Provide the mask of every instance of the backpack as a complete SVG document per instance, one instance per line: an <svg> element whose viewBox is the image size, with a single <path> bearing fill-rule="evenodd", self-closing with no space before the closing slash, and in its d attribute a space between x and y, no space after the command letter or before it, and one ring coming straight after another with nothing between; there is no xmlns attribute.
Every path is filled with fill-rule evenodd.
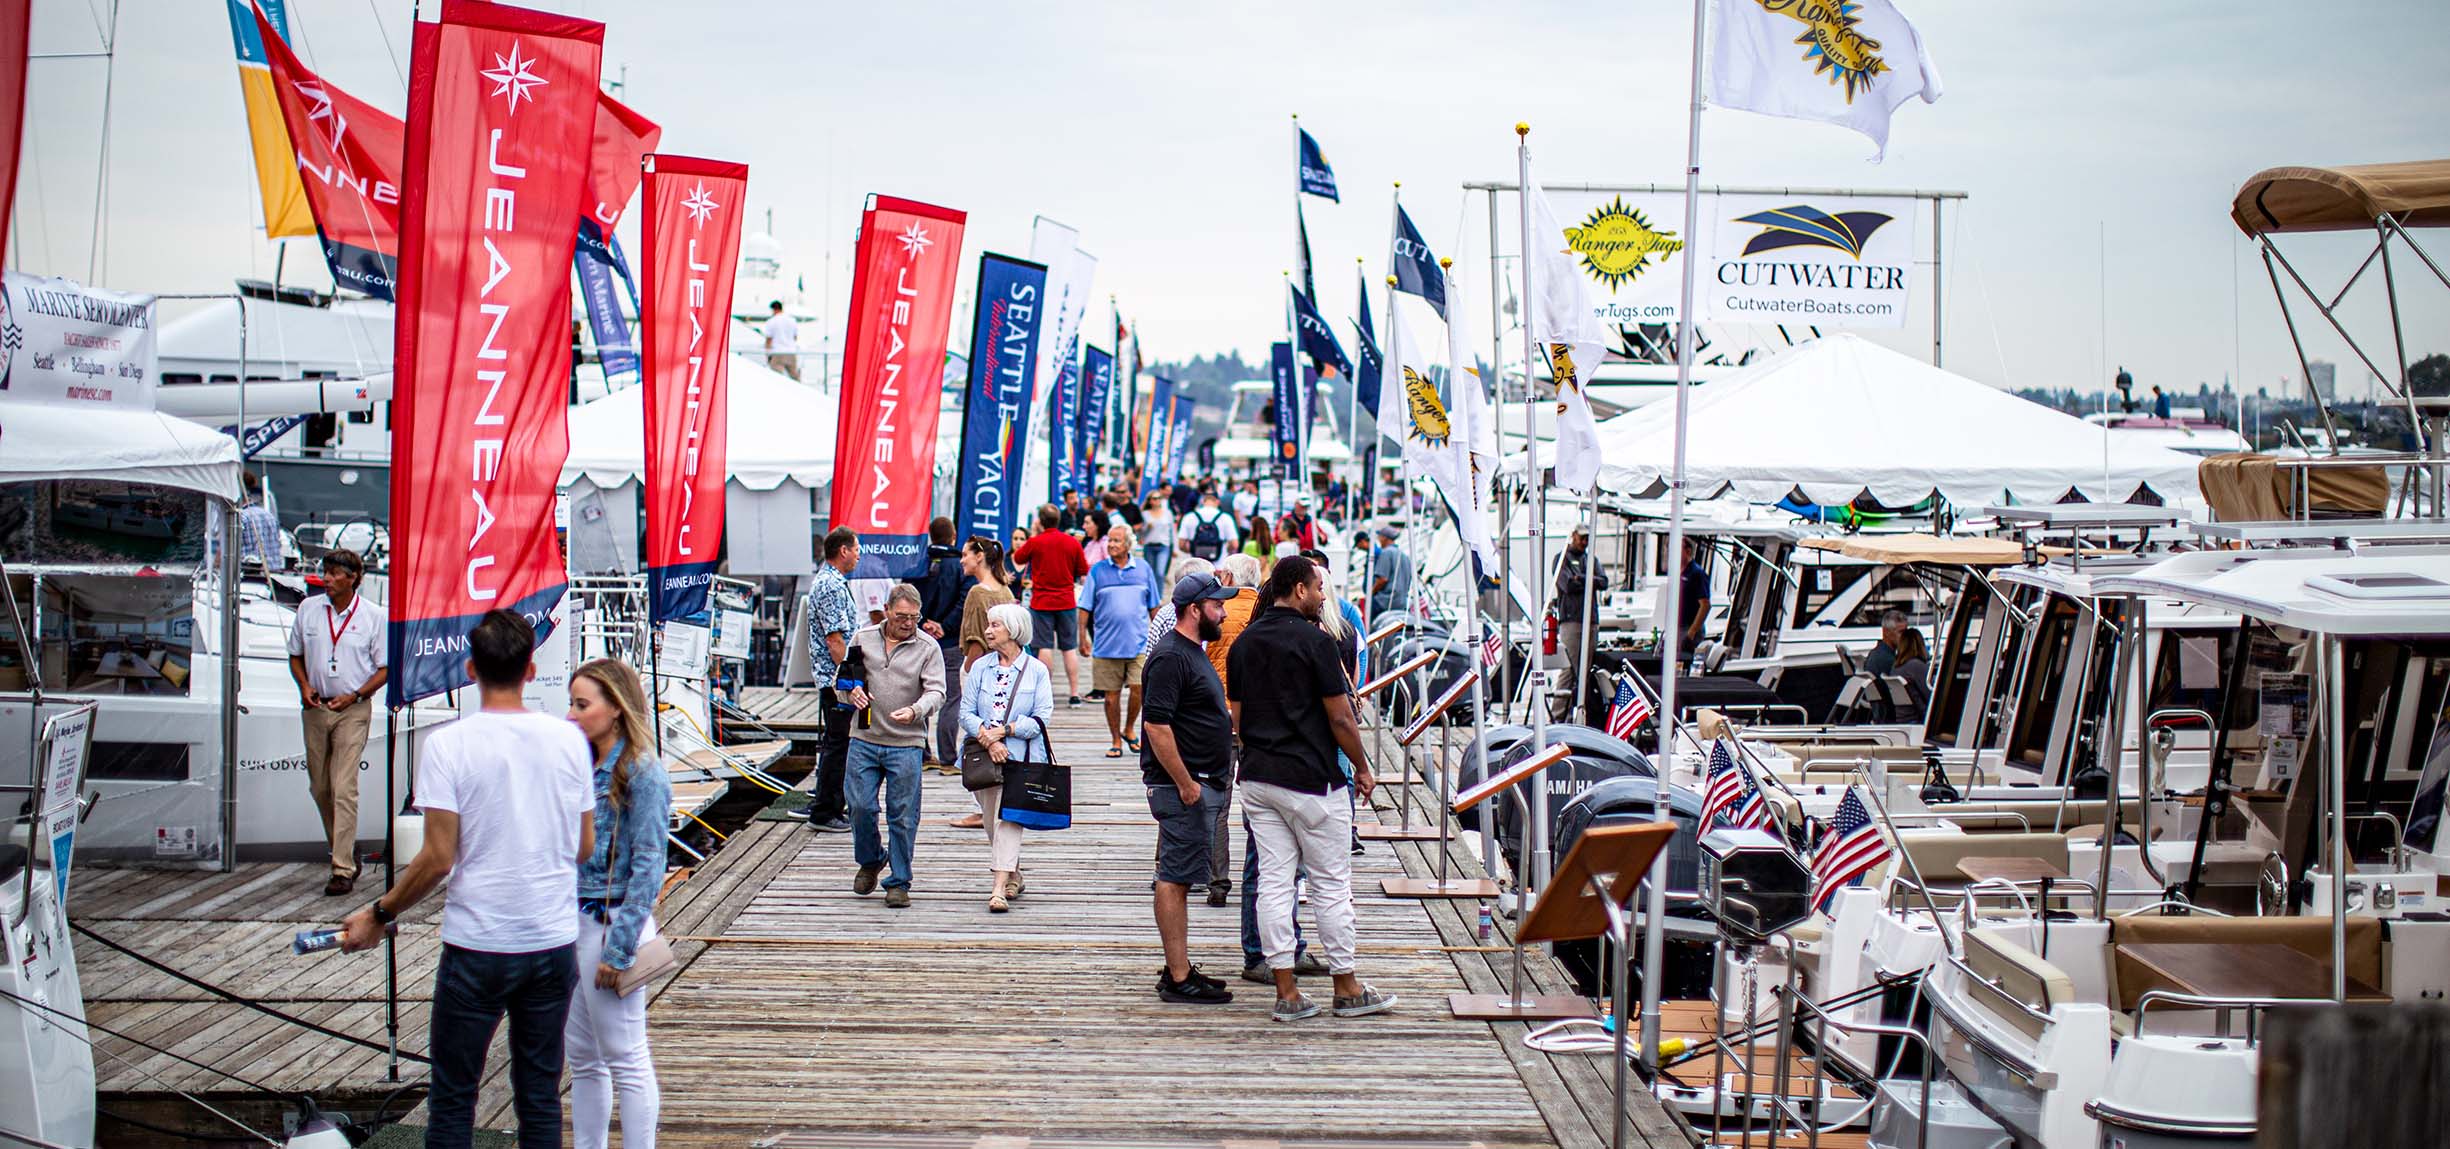
<svg viewBox="0 0 2450 1149"><path fill-rule="evenodd" d="M1216 516L1204 514L1197 517L1195 526L1190 539L1190 551L1194 556L1213 562L1221 556L1223 549L1223 540Z"/></svg>

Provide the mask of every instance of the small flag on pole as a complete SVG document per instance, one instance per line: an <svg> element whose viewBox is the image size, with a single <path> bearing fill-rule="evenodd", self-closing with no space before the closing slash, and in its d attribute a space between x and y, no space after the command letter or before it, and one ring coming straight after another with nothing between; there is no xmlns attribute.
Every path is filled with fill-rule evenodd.
<svg viewBox="0 0 2450 1149"><path fill-rule="evenodd" d="M1870 138L1884 155L1893 110L1914 97L1934 103L1941 95L1941 81L1918 32L1889 0L1852 0L1805 4L1776 0L1725 0L1714 7L1717 17L1709 76L1709 104L1770 115L1823 121L1854 129Z"/></svg>
<svg viewBox="0 0 2450 1149"><path fill-rule="evenodd" d="M1620 677L1606 718L1605 729L1608 734L1621 740L1630 741L1643 723L1651 717L1653 711L1649 700L1635 689L1630 674Z"/></svg>
<svg viewBox="0 0 2450 1149"><path fill-rule="evenodd" d="M1503 658L1505 645L1502 633L1493 628L1485 636L1482 643L1482 661L1485 668L1493 668L1499 665Z"/></svg>
<svg viewBox="0 0 2450 1149"><path fill-rule="evenodd" d="M1733 811L1744 797L1745 782L1723 740L1713 742L1710 754L1710 766L1707 772L1703 806L1698 823L1705 832L1714 827L1720 814Z"/></svg>
<svg viewBox="0 0 2450 1149"><path fill-rule="evenodd" d="M1811 868L1814 910L1823 910L1836 891L1855 882L1890 856L1891 849L1860 795L1858 787L1850 786L1842 799L1835 816L1813 857Z"/></svg>
<svg viewBox="0 0 2450 1149"><path fill-rule="evenodd" d="M1335 177L1315 139L1304 129L1297 128L1299 139L1299 192L1328 199L1332 202L1340 202Z"/></svg>
<svg viewBox="0 0 2450 1149"><path fill-rule="evenodd" d="M1395 234L1390 251L1390 266L1397 291L1418 296L1427 301L1442 320L1446 318L1446 279L1437 259L1405 211L1397 205Z"/></svg>
<svg viewBox="0 0 2450 1149"><path fill-rule="evenodd" d="M1432 616L1434 604L1425 590L1415 589L1412 605L1412 613L1421 618L1428 618Z"/></svg>

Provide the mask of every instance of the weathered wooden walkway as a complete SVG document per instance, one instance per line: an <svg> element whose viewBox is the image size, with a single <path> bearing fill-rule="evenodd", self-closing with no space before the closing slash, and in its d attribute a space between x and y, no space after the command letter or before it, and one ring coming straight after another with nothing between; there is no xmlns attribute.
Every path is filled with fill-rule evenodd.
<svg viewBox="0 0 2450 1149"><path fill-rule="evenodd" d="M667 894L657 917L686 966L653 993L650 1038L662 1083L664 1144L860 1147L1043 1143L1387 1142L1600 1148L1609 1142L1610 1098L1605 1057L1540 1054L1521 1045L1526 1024L1450 1021L1447 993L1504 989L1508 955L1476 943L1472 903L1392 901L1375 893L1379 877L1435 872L1434 844L1373 843L1355 862L1364 978L1403 999L1391 1015L1271 1024L1267 989L1232 979L1238 1000L1222 1008L1164 1005L1153 992L1160 959L1147 895L1154 836L1135 762L1108 759L1100 710L1058 710L1058 756L1077 769L1074 828L1030 835L1022 853L1030 889L1008 915L988 914L985 836L947 824L974 807L952 777L928 775L911 908L853 896L850 836L811 834L800 822L752 821ZM244 866L233 876L94 870L80 876L76 915L98 932L218 984L347 1033L382 1040L384 1011L381 955L290 957L282 947L293 930L326 922L351 899L322 899L314 866ZM79 951L95 1021L279 1090L348 1099L361 1117L390 1089L382 1052L296 1029L81 941ZM411 914L399 942L402 1049L422 1054L438 898ZM1193 900L1192 955L1207 971L1230 980L1239 967L1238 910ZM103 1044L180 1087L235 1101L246 1092L206 1071L103 1038ZM1647 1096L1635 1096L1635 1134L1650 1146L1690 1146L1691 1133ZM512 1123L498 1038L479 1123L501 1129ZM160 1083L104 1057L104 1092L158 1093ZM1571 992L1555 967L1536 961L1529 980L1542 992ZM1450 863L1465 877L1481 869L1460 847Z"/></svg>

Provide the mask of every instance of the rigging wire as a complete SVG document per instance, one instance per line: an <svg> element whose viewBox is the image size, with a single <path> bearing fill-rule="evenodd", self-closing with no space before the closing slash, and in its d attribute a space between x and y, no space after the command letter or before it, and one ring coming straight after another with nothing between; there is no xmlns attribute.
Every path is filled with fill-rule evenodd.
<svg viewBox="0 0 2450 1149"><path fill-rule="evenodd" d="M230 1079L271 1096L286 1098L291 1095L271 1089L219 1068L193 1060L138 1040L85 1019L80 1019L5 989L0 989L0 996L64 1020L80 1022L84 1028L101 1032L157 1054L164 1055ZM250 1126L195 1095L171 1085L158 1075L112 1050L102 1047L87 1036L78 1035L73 1028L63 1025L61 1031L83 1042L91 1050L115 1061L165 1089L193 1103L254 1138L270 1145L279 1146L281 1142Z"/></svg>

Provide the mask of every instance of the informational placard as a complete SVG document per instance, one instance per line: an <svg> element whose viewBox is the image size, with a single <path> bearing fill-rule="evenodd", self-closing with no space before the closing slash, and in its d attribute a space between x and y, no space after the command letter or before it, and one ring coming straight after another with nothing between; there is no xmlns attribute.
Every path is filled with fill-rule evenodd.
<svg viewBox="0 0 2450 1149"><path fill-rule="evenodd" d="M90 287L62 278L44 278L9 270L0 294L0 400L151 411L155 406L157 351L155 332L155 297Z"/></svg>
<svg viewBox="0 0 2450 1149"><path fill-rule="evenodd" d="M40 823L44 842L49 842L49 863L58 905L65 907L79 810L78 796L82 787L90 751L96 705L89 703L46 719L41 736L44 767Z"/></svg>
<svg viewBox="0 0 2450 1149"><path fill-rule="evenodd" d="M709 627L684 622L667 622L661 626L661 641L657 650L656 668L662 676L694 680L705 679L712 636Z"/></svg>
<svg viewBox="0 0 2450 1149"><path fill-rule="evenodd" d="M2257 732L2265 739L2264 763L2267 784L2285 783L2294 779L2302 762L2303 740L2309 729L2310 679L2305 673L2264 671L2259 677Z"/></svg>
<svg viewBox="0 0 2450 1149"><path fill-rule="evenodd" d="M713 652L717 657L736 660L747 660L750 656L753 615L745 611L722 610L714 613Z"/></svg>

